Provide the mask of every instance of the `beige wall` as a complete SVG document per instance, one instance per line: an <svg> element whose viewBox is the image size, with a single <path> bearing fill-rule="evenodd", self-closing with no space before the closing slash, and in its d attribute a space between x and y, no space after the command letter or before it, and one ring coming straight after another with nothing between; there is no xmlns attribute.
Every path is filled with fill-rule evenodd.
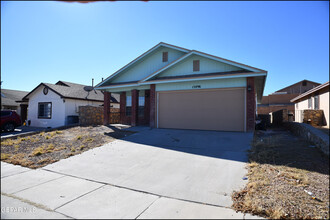
<svg viewBox="0 0 330 220"><path fill-rule="evenodd" d="M326 126L328 129L329 127L329 122L330 124L329 117L329 90L328 92L320 94L320 109L323 110L327 125Z"/></svg>
<svg viewBox="0 0 330 220"><path fill-rule="evenodd" d="M307 96L295 103L295 121L298 122L302 122L302 111L305 110L309 109L314 110L314 102L315 104L314 94L310 94L312 95ZM319 109L322 110L323 110L325 118L327 125L325 126L329 128L329 122L330 124L329 117L329 87L328 87L319 91ZM312 106L310 107L308 107L308 100L311 96L312 102Z"/></svg>

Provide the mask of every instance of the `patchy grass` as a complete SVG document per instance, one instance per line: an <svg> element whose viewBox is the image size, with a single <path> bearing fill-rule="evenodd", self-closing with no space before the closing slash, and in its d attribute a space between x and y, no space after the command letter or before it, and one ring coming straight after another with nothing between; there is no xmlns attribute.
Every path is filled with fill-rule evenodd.
<svg viewBox="0 0 330 220"><path fill-rule="evenodd" d="M42 146L37 148L36 148L33 150L31 155L34 156L38 156L44 154L45 152L44 146Z"/></svg>
<svg viewBox="0 0 330 220"><path fill-rule="evenodd" d="M134 132L124 131L117 128L112 128L105 126L85 127L81 127L77 127L69 128L65 130L58 131L44 132L37 134L15 139L16 138L1 140L1 161L3 161L14 164L34 168L42 167L59 160L65 158L81 153L90 149L104 145L104 144L129 135Z"/></svg>
<svg viewBox="0 0 330 220"><path fill-rule="evenodd" d="M245 188L240 191L233 193L233 208L239 211L246 212L272 219L329 219L329 159L323 155L315 148L310 147L309 143L299 139L286 131L270 131L265 132L259 131L256 132L249 155L250 162L247 166L248 172L248 183Z"/></svg>
<svg viewBox="0 0 330 220"><path fill-rule="evenodd" d="M8 159L8 157L9 159L11 155L10 154L2 153L1 154L1 161L4 160Z"/></svg>

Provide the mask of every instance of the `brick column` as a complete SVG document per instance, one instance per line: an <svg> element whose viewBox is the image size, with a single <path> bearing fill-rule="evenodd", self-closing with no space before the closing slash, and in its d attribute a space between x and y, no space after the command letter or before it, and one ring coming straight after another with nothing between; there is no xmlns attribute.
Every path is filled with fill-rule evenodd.
<svg viewBox="0 0 330 220"><path fill-rule="evenodd" d="M126 122L125 118L126 116L126 92L121 92L120 95L120 123L125 124Z"/></svg>
<svg viewBox="0 0 330 220"><path fill-rule="evenodd" d="M104 118L103 123L104 125L108 125L110 121L110 101L111 93L109 92L104 92Z"/></svg>
<svg viewBox="0 0 330 220"><path fill-rule="evenodd" d="M248 77L247 79L246 98L246 130L249 131L254 131L255 127L255 121L256 107L255 92L254 77Z"/></svg>
<svg viewBox="0 0 330 220"><path fill-rule="evenodd" d="M156 97L155 84L151 84L150 87L150 117L149 123L151 128L155 128L156 124L155 122L156 106Z"/></svg>
<svg viewBox="0 0 330 220"><path fill-rule="evenodd" d="M133 91L132 89L132 107L131 124L132 126L136 126L138 122L138 96L139 98L138 90L134 89Z"/></svg>

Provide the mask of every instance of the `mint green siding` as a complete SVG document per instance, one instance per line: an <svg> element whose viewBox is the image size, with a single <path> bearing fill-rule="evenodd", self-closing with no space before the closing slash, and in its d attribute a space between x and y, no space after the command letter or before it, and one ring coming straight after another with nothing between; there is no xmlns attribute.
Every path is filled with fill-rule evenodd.
<svg viewBox="0 0 330 220"><path fill-rule="evenodd" d="M134 89L141 90L146 90L150 89L150 85L142 85L138 86L124 87L115 88L105 89L101 89L108 92L118 93L126 91L130 91Z"/></svg>
<svg viewBox="0 0 330 220"><path fill-rule="evenodd" d="M205 80L191 81L183 82L169 83L157 84L156 87L156 91L168 91L179 90L204 89L221 88L242 87L246 87L246 79L247 78L244 77L240 78L235 78L221 79Z"/></svg>
<svg viewBox="0 0 330 220"><path fill-rule="evenodd" d="M184 55L186 53L166 47L162 46L149 54L141 60L131 66L127 69L122 72L117 76L113 79L112 78L111 83L127 82L134 81L138 81L146 77L164 66ZM164 52L168 52L168 62L162 62L162 53Z"/></svg>
<svg viewBox="0 0 330 220"><path fill-rule="evenodd" d="M196 74L211 73L220 72L239 71L244 69L241 68L217 61L210 59L197 55L191 55L191 56L180 62L169 68L163 72L156 76L156 78L163 77L174 76L178 76ZM200 60L200 71L193 72L193 60Z"/></svg>

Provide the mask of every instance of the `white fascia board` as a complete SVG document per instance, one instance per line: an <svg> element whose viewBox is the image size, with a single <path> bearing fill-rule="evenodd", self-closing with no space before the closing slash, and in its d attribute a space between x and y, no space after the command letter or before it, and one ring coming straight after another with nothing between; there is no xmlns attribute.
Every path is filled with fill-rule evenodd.
<svg viewBox="0 0 330 220"><path fill-rule="evenodd" d="M130 84L128 85L119 85L115 86L117 85L112 86L100 87L95 87L96 90L102 90L114 88L130 87L138 86L141 84Z"/></svg>
<svg viewBox="0 0 330 220"><path fill-rule="evenodd" d="M205 80L220 79L233 78L250 77L261 76L265 76L268 74L264 73L254 73L256 74L251 73L251 74L226 76L220 76L204 78L200 78L184 79L171 80L157 81L142 82L138 83L141 85L148 84L153 84L170 83L180 82L189 81Z"/></svg>
<svg viewBox="0 0 330 220"><path fill-rule="evenodd" d="M257 73L253 74L254 73L250 74L241 75L227 76L221 76L205 78L198 78L186 79L168 80L161 81L155 82L143 82L127 85L117 85L98 88L94 88L97 90L103 90L119 88L132 87L136 87L140 86L153 84L170 83L182 82L189 81L200 81L207 80L220 79L235 78L248 77L263 76L267 76L267 74L265 73Z"/></svg>
<svg viewBox="0 0 330 220"><path fill-rule="evenodd" d="M199 51L194 51L192 52L196 54L197 55L199 55L213 60L221 62L235 66L239 67L243 69L249 70L255 72L260 72L260 70L250 67L233 62L225 60L215 57L205 54L197 52Z"/></svg>
<svg viewBox="0 0 330 220"><path fill-rule="evenodd" d="M170 45L164 44L160 44L160 46L162 46L167 47L172 49L177 50L184 52L190 52L190 50L182 49L184 48L175 47Z"/></svg>
<svg viewBox="0 0 330 220"><path fill-rule="evenodd" d="M129 63L125 66L120 69L111 75L98 85L96 86L102 86L102 84L111 79L115 76L119 74L121 72L125 70L129 67L132 66L132 65L146 56L157 49L161 46L165 46L162 44L160 44L156 46L152 49L144 54L140 57L136 58L136 60L134 60L130 63Z"/></svg>

